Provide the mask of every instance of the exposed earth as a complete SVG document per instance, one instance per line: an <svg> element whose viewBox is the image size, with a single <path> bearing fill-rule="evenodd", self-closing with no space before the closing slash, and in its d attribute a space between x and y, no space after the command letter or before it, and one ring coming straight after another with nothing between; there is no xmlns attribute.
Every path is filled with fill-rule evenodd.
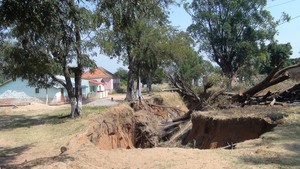
<svg viewBox="0 0 300 169"><path fill-rule="evenodd" d="M169 118L161 108L153 109L152 114L144 110L136 111L126 104L122 103L125 97L124 95L115 95L112 99L94 101L86 104L84 108L86 114L76 119L58 119L64 114L68 113L69 105L46 106L40 103L31 103L30 105L13 107L0 107L0 167L5 168L299 168L300 164L300 106L286 107L253 107L223 111L199 112L193 113L192 118L194 129L198 119L207 119L207 126L214 125L203 131L204 135L192 139L196 140L194 145L180 145L176 144L172 145L159 144L152 148L134 148L148 146L142 139L135 137L136 133L132 132L137 124L147 124L147 131L155 131L155 126L159 126L156 119L163 120ZM256 122L242 120L249 118L265 119L267 114L282 113L286 115L281 121L276 121L277 126L269 132L257 136L253 139L237 143L235 149L223 149L224 145L206 144L209 149L190 148L202 145L196 141L206 137L218 144L217 137L209 135L210 132L217 133L224 130L222 138L226 138L226 134L234 130L238 131L236 135L248 135L242 132L253 133L251 126L259 126L255 123L265 123L260 120ZM163 93L164 106L179 109L178 114L182 114L188 110L178 95L174 93ZM222 120L229 121L236 118L228 125L216 127L224 122L212 122L216 120ZM249 131L238 130L248 125ZM67 148L65 152L61 153L62 148ZM202 133L198 130L190 133ZM267 120L268 124L275 123ZM226 126L231 126L226 131ZM113 107L103 107L104 105ZM243 123L238 125L238 121ZM200 126L206 123L202 122ZM257 130L262 131L259 127Z"/></svg>

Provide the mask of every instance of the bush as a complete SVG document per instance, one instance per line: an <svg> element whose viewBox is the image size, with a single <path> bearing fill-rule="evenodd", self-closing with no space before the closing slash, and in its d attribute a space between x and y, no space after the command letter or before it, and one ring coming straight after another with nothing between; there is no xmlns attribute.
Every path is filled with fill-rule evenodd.
<svg viewBox="0 0 300 169"><path fill-rule="evenodd" d="M114 89L113 92L113 94L118 93L125 93L125 89L121 88L117 88L119 89Z"/></svg>

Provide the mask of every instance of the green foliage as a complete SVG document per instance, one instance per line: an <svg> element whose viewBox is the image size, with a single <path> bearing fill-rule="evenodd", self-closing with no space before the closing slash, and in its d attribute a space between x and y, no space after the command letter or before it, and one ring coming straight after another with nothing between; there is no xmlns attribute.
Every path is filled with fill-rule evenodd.
<svg viewBox="0 0 300 169"><path fill-rule="evenodd" d="M113 89L113 94L120 93L125 93L125 90L123 88L119 88L114 90Z"/></svg>
<svg viewBox="0 0 300 169"><path fill-rule="evenodd" d="M157 69L156 70L154 73L154 76L152 76L152 83L156 84L160 84L164 82L165 80L166 82L166 77L164 73L164 70L161 68L159 68Z"/></svg>
<svg viewBox="0 0 300 169"><path fill-rule="evenodd" d="M274 67L278 65L281 61L287 61L292 53L292 48L290 44L291 43L283 44L278 44L277 42L273 42L267 45L267 60L265 64L263 65L261 73L270 73Z"/></svg>
<svg viewBox="0 0 300 169"><path fill-rule="evenodd" d="M272 39L275 33L275 28L276 24L268 11L263 9L266 4L266 0L255 0L251 1L245 0L233 0L229 1L219 0L207 0L199 1L195 0L190 4L185 4L185 6L192 16L193 24L189 26L188 30L197 41L199 45L199 50L204 51L212 60L218 64L226 76L230 78L234 76L239 69L248 63L252 58L257 56L260 51L259 46L265 42L265 40Z"/></svg>
<svg viewBox="0 0 300 169"><path fill-rule="evenodd" d="M143 82L143 84L147 84L148 89L151 93L151 87L152 83L161 83L165 76L161 67L163 65L164 61L168 59L166 53L167 49L166 49L164 44L168 44L168 35L172 28L164 25L163 26L156 24L149 24L144 26L145 28L141 36L141 40L140 45L137 46L134 51L135 51L137 55L137 59L136 61L138 65Z"/></svg>
<svg viewBox="0 0 300 169"><path fill-rule="evenodd" d="M189 35L185 32L180 32L174 31L172 35L170 37L168 43L164 44L165 46L164 47L166 51L166 55L168 56L168 60L165 61L167 73L172 76L175 75L179 75L186 83L191 84L193 80L197 80L196 81L205 75L211 70L213 66L208 61L204 61L201 56L200 56L194 51L193 46L192 48L194 42Z"/></svg>
<svg viewBox="0 0 300 169"><path fill-rule="evenodd" d="M110 21L107 26L109 28L103 32L101 28L99 33L98 31L98 41L103 48L102 49L105 53L113 57L117 57L122 60L128 64L128 68L127 93L126 100L133 100L133 90L134 74L139 74L140 70L139 70L141 62L141 52L142 38L150 25L162 25L167 23L167 13L165 10L168 5L174 1L172 0L167 0L163 1L157 0L152 1L144 0L146 1L134 0L123 1L113 0L104 0L99 2L97 9L98 13L104 16Z"/></svg>
<svg viewBox="0 0 300 169"><path fill-rule="evenodd" d="M120 78L121 84L121 86L126 86L127 84L128 75L128 71L126 69L122 68L118 68L116 72L113 74L116 76L119 78Z"/></svg>
<svg viewBox="0 0 300 169"><path fill-rule="evenodd" d="M300 62L300 58L289 58L291 59L287 59L284 65L285 67L288 66L296 64L299 64Z"/></svg>
<svg viewBox="0 0 300 169"><path fill-rule="evenodd" d="M4 49L3 45L0 44L0 84L1 84L7 80L8 80L8 79L7 75L3 72L3 69L5 65L4 58L5 58L4 53Z"/></svg>
<svg viewBox="0 0 300 169"><path fill-rule="evenodd" d="M70 76L72 73L80 75L85 67L94 67L95 63L84 53L89 51L91 42L88 37L83 40L81 34L85 34L92 30L91 22L92 12L88 9L80 7L75 1L62 1L56 0L48 1L29 1L3 0L0 6L0 13L1 27L5 28L5 33L11 37L14 46L7 47L5 51L5 61L7 65L5 68L6 73L10 75L14 78L21 77L29 80L30 84L34 86L45 87L49 87L49 79L62 84L62 85L71 89ZM58 74L63 74L66 79L66 83L54 77ZM69 66L75 62L77 66Z"/></svg>

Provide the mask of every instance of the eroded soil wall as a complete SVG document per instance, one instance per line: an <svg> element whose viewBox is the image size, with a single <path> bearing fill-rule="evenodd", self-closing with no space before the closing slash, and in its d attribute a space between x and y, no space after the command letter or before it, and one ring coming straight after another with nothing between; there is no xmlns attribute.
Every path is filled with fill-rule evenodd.
<svg viewBox="0 0 300 169"><path fill-rule="evenodd" d="M244 118L219 119L215 119L212 117L207 117L203 115L196 114L192 116L192 128L189 132L187 136L183 141L184 146L189 143L193 144L194 147L202 149L207 149L227 146L228 144L232 144L244 141L246 140L258 138L262 134L269 131L277 125L269 123L263 119L259 118L244 117Z"/></svg>

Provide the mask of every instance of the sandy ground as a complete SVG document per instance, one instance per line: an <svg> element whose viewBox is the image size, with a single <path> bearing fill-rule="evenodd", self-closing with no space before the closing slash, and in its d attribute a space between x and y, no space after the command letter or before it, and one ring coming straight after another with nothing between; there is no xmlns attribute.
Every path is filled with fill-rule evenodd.
<svg viewBox="0 0 300 169"><path fill-rule="evenodd" d="M166 168L178 169L185 168L212 168L210 169L219 168L231 168L233 167L232 163L228 162L222 155L219 155L219 151L214 151L193 149L173 148L164 148L142 149L136 149L128 150L124 149L110 150L96 150L92 147L86 147L79 152L73 154L67 155L61 159L65 158L60 162L54 162L46 167L49 168L97 168L101 169L116 168L121 168L125 169L130 168L134 169L141 168L139 169ZM44 166L39 168L46 168Z"/></svg>
<svg viewBox="0 0 300 169"><path fill-rule="evenodd" d="M127 149L101 150L97 148L91 143L86 143L76 150L72 151L68 151L60 155L60 147L66 144L74 135L59 138L54 140L48 139L45 132L43 136L46 142L38 142L33 144L16 147L17 141L22 142L22 134L27 131L44 132L43 127L48 127L55 124L40 126L34 126L26 128L17 128L12 130L16 133L20 135L20 140L12 140L9 138L0 138L0 158L13 157L8 163L0 164L0 166L6 164L18 164L23 163L21 167L26 168L67 169L71 168L78 169L84 168L97 169L117 168L124 169L149 169L156 168L160 169L203 168L213 169L218 168L299 168L300 164L299 158L300 156L299 135L300 127L297 122L296 126L292 120L289 124L277 127L273 133L266 134L262 135L259 139L251 140L238 144L237 149L233 150L216 149L212 150L204 150L185 148L164 148L160 147L149 149ZM57 110L69 108L69 105L52 106L48 106L38 103L32 103L31 105L25 106L0 108L0 118L5 116L18 115L25 111L30 115L38 115L41 110ZM109 99L92 102L90 104L97 104L108 103L108 105L123 100L126 95L116 95L113 102ZM299 113L297 108L294 112L294 121L299 121ZM9 130L0 128L0 137L1 131L6 132ZM31 138L23 138L27 140Z"/></svg>

